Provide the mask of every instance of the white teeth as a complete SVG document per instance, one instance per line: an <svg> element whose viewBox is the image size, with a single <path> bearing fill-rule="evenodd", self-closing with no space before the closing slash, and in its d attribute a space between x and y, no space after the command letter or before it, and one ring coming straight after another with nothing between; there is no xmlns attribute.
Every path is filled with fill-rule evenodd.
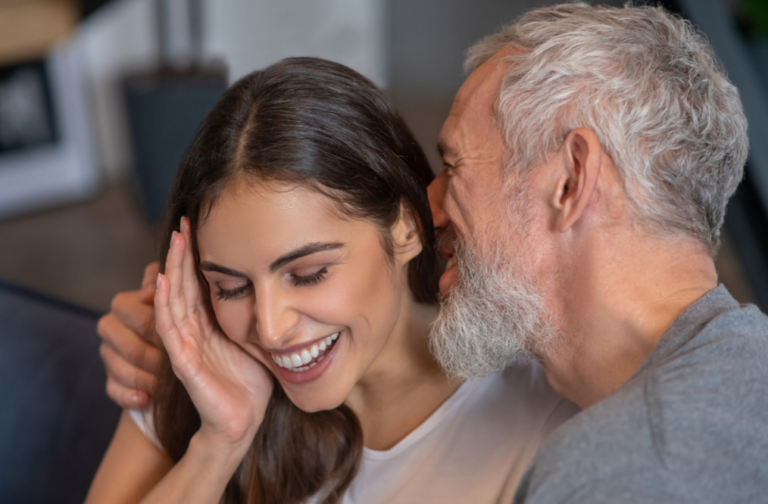
<svg viewBox="0 0 768 504"><path fill-rule="evenodd" d="M308 349L303 349L298 353L294 353L289 356L279 356L272 354L271 357L278 366L289 369L296 372L302 372L308 370L324 359L323 353L338 339L340 333L339 332L327 337L318 344L314 344Z"/></svg>
<svg viewBox="0 0 768 504"><path fill-rule="evenodd" d="M457 257L455 256L453 256L447 261L446 266L446 270L450 268L456 264L457 262Z"/></svg>

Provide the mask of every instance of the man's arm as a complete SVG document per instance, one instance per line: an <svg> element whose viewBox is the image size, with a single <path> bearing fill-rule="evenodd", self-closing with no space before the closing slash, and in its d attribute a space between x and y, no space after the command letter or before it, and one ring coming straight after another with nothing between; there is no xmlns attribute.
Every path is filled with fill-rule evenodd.
<svg viewBox="0 0 768 504"><path fill-rule="evenodd" d="M153 303L159 264L155 262L146 267L141 289L118 293L112 301L111 311L99 320L97 331L102 340L100 354L107 373L106 391L110 398L123 408L132 409L144 409L149 406L150 400L154 392L157 371L161 360L161 343L155 327L155 315Z"/></svg>

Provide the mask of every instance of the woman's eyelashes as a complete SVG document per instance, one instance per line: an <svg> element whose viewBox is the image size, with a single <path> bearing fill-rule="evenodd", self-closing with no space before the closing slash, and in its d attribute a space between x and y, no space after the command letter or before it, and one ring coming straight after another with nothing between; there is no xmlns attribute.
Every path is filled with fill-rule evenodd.
<svg viewBox="0 0 768 504"><path fill-rule="evenodd" d="M308 286L316 284L320 282L324 279L328 272L328 268L329 267L325 266L320 269L314 273L308 275L304 275L290 274L291 280L296 286Z"/></svg>
<svg viewBox="0 0 768 504"><path fill-rule="evenodd" d="M314 285L319 283L328 275L328 266L324 266L313 273L305 275L301 275L293 273L288 274L290 281L294 286L301 287ZM216 285L216 296L218 300L227 300L240 298L248 294L252 285L250 282L234 288L224 288L220 285Z"/></svg>
<svg viewBox="0 0 768 504"><path fill-rule="evenodd" d="M248 293L251 284L249 283L233 289L225 289L217 285L216 295L218 300L224 300L235 299L243 296Z"/></svg>

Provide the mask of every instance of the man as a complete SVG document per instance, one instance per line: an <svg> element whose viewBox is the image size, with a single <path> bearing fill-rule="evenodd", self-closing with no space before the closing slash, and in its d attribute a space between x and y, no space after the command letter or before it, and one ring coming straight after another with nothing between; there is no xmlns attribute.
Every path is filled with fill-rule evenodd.
<svg viewBox="0 0 768 504"><path fill-rule="evenodd" d="M500 368L522 351L539 358L552 387L584 410L545 441L518 491L516 502L754 502L767 500L768 481L768 319L753 306L739 306L718 282L713 260L727 202L739 182L747 153L746 126L737 92L718 67L705 40L686 23L656 8L614 9L569 5L535 11L472 48L466 65L472 73L459 92L439 139L445 168L434 202L443 201L435 213L436 225L456 235L452 263L441 280L441 291L450 292L432 332L434 353L450 372L468 378Z"/></svg>
<svg viewBox="0 0 768 504"><path fill-rule="evenodd" d="M754 307L738 305L718 282L713 263L726 204L738 184L747 153L746 124L736 89L725 79L704 39L685 22L655 8L600 8L571 4L534 11L470 49L467 67L471 74L460 90L438 141L445 167L430 189L436 225L447 239L443 251L449 265L439 284L445 298L431 338L434 352L448 371L464 379L496 371L525 355L539 359L553 388L584 409L546 440L518 491L516 502L756 502L768 492L768 319ZM150 333L152 308L137 311L133 302L152 291L117 296L113 312L101 321L102 354L111 376L110 395L124 406L141 407L151 386L156 353L144 349L139 335ZM144 368L137 375L130 361Z"/></svg>

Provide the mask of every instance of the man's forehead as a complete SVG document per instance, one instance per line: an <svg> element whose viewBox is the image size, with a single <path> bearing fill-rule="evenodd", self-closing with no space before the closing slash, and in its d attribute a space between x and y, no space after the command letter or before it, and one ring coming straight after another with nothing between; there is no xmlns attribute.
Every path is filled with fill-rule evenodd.
<svg viewBox="0 0 768 504"><path fill-rule="evenodd" d="M511 49L502 49L495 54L471 73L459 90L456 96L454 104L460 107L473 106L478 106L472 102L478 101L482 101L484 105L492 107L498 95L502 81L512 63L507 58L517 52Z"/></svg>
<svg viewBox="0 0 768 504"><path fill-rule="evenodd" d="M495 54L471 73L457 93L450 112L438 141L438 149L440 153L451 153L454 138L467 128L476 132L480 129L496 128L494 109L494 105L501 87L501 83L511 64L506 58L514 54L514 50L504 49Z"/></svg>

